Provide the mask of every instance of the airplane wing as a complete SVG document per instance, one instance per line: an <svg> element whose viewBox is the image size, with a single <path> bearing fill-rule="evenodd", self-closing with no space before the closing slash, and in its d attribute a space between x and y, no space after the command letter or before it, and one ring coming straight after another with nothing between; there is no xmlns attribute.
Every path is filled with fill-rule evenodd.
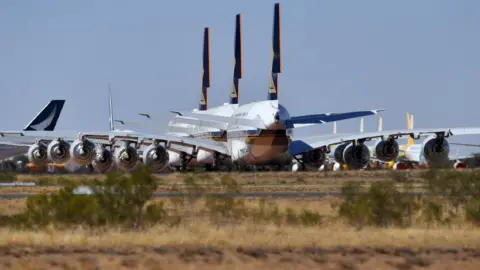
<svg viewBox="0 0 480 270"><path fill-rule="evenodd" d="M182 112L180 116L175 117L179 123L184 123L206 127L225 129L229 126L234 125L253 127L255 128L262 129L266 128L265 124L259 119L252 119L237 117L230 117L199 113L187 112ZM355 118L378 114L380 112L385 110L380 109L376 110L357 111L342 113L333 113L317 114L298 116L291 117L285 121L287 128L297 128L316 124L320 124Z"/></svg>
<svg viewBox="0 0 480 270"><path fill-rule="evenodd" d="M298 155L308 151L324 147L328 147L335 144L344 143L355 141L364 140L368 141L373 139L393 137L396 138L411 136L416 139L437 134L442 134L446 137L454 135L476 135L480 134L480 127L469 127L465 128L448 128L426 129L398 130L356 133L332 134L321 136L315 136L291 141L291 147L290 149L293 156Z"/></svg>
<svg viewBox="0 0 480 270"><path fill-rule="evenodd" d="M142 145L149 145L156 141L165 142L168 149L173 145L194 147L214 151L224 155L230 155L227 143L205 139L195 138L164 135L157 135L123 131L114 131L112 132L100 132L84 133L82 132L80 136L98 143L104 143L107 141L113 142L118 141L124 141L135 142Z"/></svg>
<svg viewBox="0 0 480 270"><path fill-rule="evenodd" d="M29 146L35 143L39 138L45 141L49 141L61 138L67 141L71 142L79 138L78 136L78 132L74 131L0 131L0 145L23 146Z"/></svg>
<svg viewBox="0 0 480 270"><path fill-rule="evenodd" d="M343 120L373 115L379 114L377 113L384 111L382 108L377 110L373 110L357 111L341 113L335 113L315 114L299 116L295 116L285 121L287 128L294 128L304 126L308 126L312 124L321 124Z"/></svg>
<svg viewBox="0 0 480 270"><path fill-rule="evenodd" d="M50 141L60 138L71 142L80 138L87 139L95 143L104 144L110 144L119 141L135 142L144 145L149 145L154 141L162 141L166 143L168 147L175 145L195 147L213 151L226 155L230 155L227 144L223 142L214 141L206 139L182 137L177 136L145 134L136 132L124 131L94 132L60 131L27 131L17 132L13 131L9 132L4 132L0 131L0 145L29 146L33 144L39 139L46 141Z"/></svg>

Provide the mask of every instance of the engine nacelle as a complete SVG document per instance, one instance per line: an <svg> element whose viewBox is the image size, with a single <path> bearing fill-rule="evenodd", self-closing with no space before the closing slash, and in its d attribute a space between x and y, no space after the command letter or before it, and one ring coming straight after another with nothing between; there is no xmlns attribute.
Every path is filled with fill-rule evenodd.
<svg viewBox="0 0 480 270"><path fill-rule="evenodd" d="M367 166L370 160L370 152L367 146L363 144L359 144L353 145L354 144L350 144L344 149L343 154L343 159L347 165L349 169L355 170L356 169L361 169Z"/></svg>
<svg viewBox="0 0 480 270"><path fill-rule="evenodd" d="M107 149L98 148L95 152L96 152L96 154L92 162L92 167L93 165L94 169L101 173L103 173L107 171L112 167L113 163L113 155L111 151Z"/></svg>
<svg viewBox="0 0 480 270"><path fill-rule="evenodd" d="M313 169L317 170L325 163L326 159L327 159L326 154L322 149L317 149L303 153L302 160L305 166L315 168Z"/></svg>
<svg viewBox="0 0 480 270"><path fill-rule="evenodd" d="M448 141L444 138L440 138L432 136L428 136L423 142L422 145L423 155L425 160L428 164L437 165L441 165L445 163L445 162L449 160L448 156L449 154L449 145Z"/></svg>
<svg viewBox="0 0 480 270"><path fill-rule="evenodd" d="M388 139L390 140L381 140L376 143L374 148L375 150L375 154L378 159L382 161L387 162L391 161L398 157L399 151L399 146L396 140L392 139Z"/></svg>
<svg viewBox="0 0 480 270"><path fill-rule="evenodd" d="M48 159L53 162L57 164L63 164L69 161L70 159L70 145L68 142L61 139L51 141L48 145L47 150Z"/></svg>
<svg viewBox="0 0 480 270"><path fill-rule="evenodd" d="M72 144L70 148L70 155L72 159L74 159L75 163L79 165L80 166L85 166L91 163L93 160L95 156L96 152L96 147L94 143L88 140L77 140L72 143Z"/></svg>
<svg viewBox="0 0 480 270"><path fill-rule="evenodd" d="M114 150L114 159L115 163L119 169L126 171L130 171L134 169L136 166L139 160L139 156L137 151L135 147L129 146L122 146Z"/></svg>
<svg viewBox="0 0 480 270"><path fill-rule="evenodd" d="M467 168L467 165L464 163L460 161L456 161L453 166L455 169L463 168Z"/></svg>
<svg viewBox="0 0 480 270"><path fill-rule="evenodd" d="M393 170L404 170L409 169L409 165L406 163L400 162L396 162L392 167Z"/></svg>
<svg viewBox="0 0 480 270"><path fill-rule="evenodd" d="M341 165L345 164L345 161L343 156L345 148L350 144L346 143L337 146L334 151L334 160Z"/></svg>
<svg viewBox="0 0 480 270"><path fill-rule="evenodd" d="M37 143L30 146L28 151L27 154L29 162L30 162L40 167L46 165L48 156L47 153L47 148L45 144L41 143Z"/></svg>
<svg viewBox="0 0 480 270"><path fill-rule="evenodd" d="M150 168L153 172L158 171L160 171L164 169L168 166L169 160L169 154L166 149L162 146L158 145L159 146L151 145L147 147L143 153L142 159L144 164Z"/></svg>

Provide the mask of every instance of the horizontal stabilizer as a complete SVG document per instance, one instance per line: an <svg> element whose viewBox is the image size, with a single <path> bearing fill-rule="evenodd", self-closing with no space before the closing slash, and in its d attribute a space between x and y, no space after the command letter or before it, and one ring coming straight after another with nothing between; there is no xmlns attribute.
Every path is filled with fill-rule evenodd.
<svg viewBox="0 0 480 270"><path fill-rule="evenodd" d="M287 128L293 128L299 124L320 124L355 118L378 114L380 112L385 110L380 109L378 110L354 111L355 112L338 113L316 114L300 116L291 117L290 119L285 120L285 125L286 123Z"/></svg>
<svg viewBox="0 0 480 270"><path fill-rule="evenodd" d="M226 130L228 127L228 123L216 122L218 121L205 120L193 118L181 116L177 116L170 122L173 124L178 124L178 123L194 125L200 127L205 127L214 128L222 130Z"/></svg>
<svg viewBox="0 0 480 270"><path fill-rule="evenodd" d="M174 117L179 119L184 123L186 123L184 119L196 119L194 120L189 120L188 124L198 125L198 126L215 128L225 130L229 127L236 126L243 126L256 128L261 129L267 128L261 119L254 119L231 117L221 116L208 114L192 113L186 112L182 113L183 117L178 117L180 116ZM219 123L224 124L221 129Z"/></svg>

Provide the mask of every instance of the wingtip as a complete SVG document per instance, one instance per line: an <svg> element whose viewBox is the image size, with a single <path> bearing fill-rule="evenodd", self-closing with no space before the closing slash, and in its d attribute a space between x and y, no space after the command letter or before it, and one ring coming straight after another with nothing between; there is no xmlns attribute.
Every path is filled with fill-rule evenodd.
<svg viewBox="0 0 480 270"><path fill-rule="evenodd" d="M139 115L144 116L148 118L151 118L149 114L145 113L139 113Z"/></svg>

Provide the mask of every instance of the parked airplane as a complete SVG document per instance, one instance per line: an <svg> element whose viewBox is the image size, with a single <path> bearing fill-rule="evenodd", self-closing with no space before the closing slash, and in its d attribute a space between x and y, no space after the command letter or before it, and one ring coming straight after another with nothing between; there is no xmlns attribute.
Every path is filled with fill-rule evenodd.
<svg viewBox="0 0 480 270"><path fill-rule="evenodd" d="M422 144L415 143L414 139L411 137L409 137L407 143L403 145L399 145L399 148L397 158L387 163L387 167L396 170L417 168L427 168L428 164L422 152ZM445 165L451 165L455 168L465 168L466 164L462 161L473 156L470 155L466 156L452 155L451 156L449 152L448 159L451 162L445 162ZM414 126L414 115L407 112L406 114L407 122L407 130L413 130ZM377 159L376 155L372 155L372 161L380 163L386 163Z"/></svg>
<svg viewBox="0 0 480 270"><path fill-rule="evenodd" d="M209 108L208 103L208 89L210 86L210 33L210 28L204 28L202 86L200 96L199 109L193 109L191 112L206 113L223 116L231 116L238 106L239 98L239 82L242 76L242 57L241 28L241 14L237 14L236 19L234 49L234 63L232 87L230 91L230 98L229 103L224 103L223 105ZM221 166L231 167L231 160L227 157L215 158L215 152L199 149L195 156L189 154L185 147L176 146L168 149L169 157L169 165L178 169L197 166L197 165L204 166L208 169L217 168ZM185 137L210 139L216 141L226 141L226 132L217 128L205 127L200 127L187 123L178 123L175 121L170 121L168 127L167 135ZM145 123L140 123L131 121L117 120L123 124L138 125L145 126ZM148 118L146 119L151 119L152 115L144 113L139 114ZM153 127L159 127L154 124Z"/></svg>
<svg viewBox="0 0 480 270"><path fill-rule="evenodd" d="M370 151L364 143L369 140L378 139L375 148L377 158L387 162L395 159L399 153L397 138L409 136L416 139L424 138L421 150L428 164L437 164L445 162L449 152L448 137L454 135L480 134L480 127L464 128L448 128L401 130L338 134L331 134L291 140L288 130L300 126L318 124L378 114L379 110L362 111L343 113L330 113L291 117L285 107L278 103L278 75L281 71L279 5L275 4L275 15L272 73L268 100L239 105L232 117L224 117L212 115L187 112L175 117L180 120L186 118L196 119L196 126L203 127L219 128L227 131L227 142L196 138L186 138L164 135L152 135L143 133L119 131L101 132L81 132L67 139L79 138L70 145L71 158L82 163L92 162L96 147L110 146L110 151L118 167L127 171L133 169L140 158L138 151L141 147L146 147L141 157L145 163L158 169L164 168L169 160L167 150L174 145L188 146L191 150L191 155L195 157L199 149L204 149L232 159L237 164L260 164L283 165L290 163L292 158L300 162L302 169L309 167L317 169L324 163L326 155L330 150L330 146L341 143L335 150L334 157L337 162L348 165L350 169L363 168L370 160ZM62 132L38 133L25 131L9 133L26 142L26 138L30 138L30 143L34 143L35 139L39 137L53 144L59 143L59 136ZM124 142L120 147L116 142Z"/></svg>
<svg viewBox="0 0 480 270"><path fill-rule="evenodd" d="M268 100L239 105L231 115L227 116L214 115L207 112L177 112L178 116L173 119L177 123L186 123L201 127L207 127L219 129L227 133L227 142L221 145L225 152L215 152L215 157L231 158L236 165L276 165L281 166L290 164L292 157L289 152L290 130L296 127L323 123L377 114L380 110L372 110L343 113L331 113L291 117L285 107L278 103L278 75L281 71L281 49L280 26L280 5L275 3L273 38L273 56ZM200 161L198 155L196 161Z"/></svg>
<svg viewBox="0 0 480 270"><path fill-rule="evenodd" d="M44 131L53 131L57 124L58 119L63 108L65 100L51 100L23 129L25 131L43 130ZM8 152L8 156L14 156L23 154L28 151L28 146L11 144L9 145L1 145L0 151ZM40 152L36 154L40 157L45 156L47 152ZM0 133L0 137L5 135Z"/></svg>

